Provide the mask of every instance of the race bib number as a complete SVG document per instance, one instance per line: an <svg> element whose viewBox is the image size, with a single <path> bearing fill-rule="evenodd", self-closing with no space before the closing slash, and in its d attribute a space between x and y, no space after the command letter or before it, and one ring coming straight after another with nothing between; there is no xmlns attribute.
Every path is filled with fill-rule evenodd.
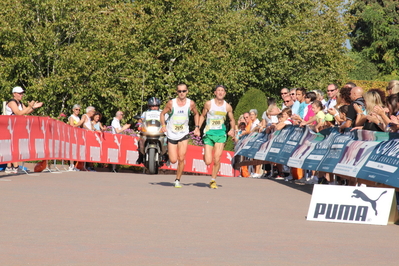
<svg viewBox="0 0 399 266"><path fill-rule="evenodd" d="M179 125L181 124L174 124L173 127L173 131L179 133L184 132L185 130L185 125L183 124Z"/></svg>
<svg viewBox="0 0 399 266"><path fill-rule="evenodd" d="M221 129L222 129L222 126L224 122L223 119L211 119L210 122L209 128L214 130Z"/></svg>

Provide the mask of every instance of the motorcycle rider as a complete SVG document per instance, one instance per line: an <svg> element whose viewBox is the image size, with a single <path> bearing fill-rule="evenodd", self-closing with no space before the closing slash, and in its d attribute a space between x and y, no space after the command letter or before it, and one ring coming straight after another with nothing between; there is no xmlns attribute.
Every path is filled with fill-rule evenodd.
<svg viewBox="0 0 399 266"><path fill-rule="evenodd" d="M154 97L150 97L152 98L149 98L147 103L148 107L148 110L143 112L141 116L142 123L143 125L146 121L147 116L149 112L156 111L160 113L162 111L160 108L161 102L158 98ZM139 156L136 162L136 164L140 164L143 163L144 159L144 154L140 152L140 140L138 143L138 148ZM165 157L163 161L167 160L166 159ZM157 119L160 120L160 118Z"/></svg>

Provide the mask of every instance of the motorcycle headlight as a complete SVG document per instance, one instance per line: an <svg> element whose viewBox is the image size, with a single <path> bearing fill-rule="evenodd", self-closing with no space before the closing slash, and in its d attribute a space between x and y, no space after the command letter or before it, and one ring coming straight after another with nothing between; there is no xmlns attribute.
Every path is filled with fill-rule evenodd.
<svg viewBox="0 0 399 266"><path fill-rule="evenodd" d="M147 130L148 133L158 133L159 132L159 128L157 127L148 127Z"/></svg>

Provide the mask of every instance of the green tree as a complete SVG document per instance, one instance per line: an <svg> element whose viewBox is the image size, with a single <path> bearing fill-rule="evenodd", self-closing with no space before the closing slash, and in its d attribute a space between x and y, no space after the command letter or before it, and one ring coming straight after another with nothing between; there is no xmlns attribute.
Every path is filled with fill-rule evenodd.
<svg viewBox="0 0 399 266"><path fill-rule="evenodd" d="M79 102L83 107L93 105L107 117L112 117L117 110L123 109L129 119L141 111L148 97L157 96L165 102L175 96L175 86L181 82L188 83L190 91L189 97L196 101L200 110L205 101L213 97L211 88L220 83L228 88L227 100L234 108L242 96L251 88L259 89L269 96L274 95L283 87L298 86L310 88L324 88L326 84L343 78L347 66L344 43L347 32L345 17L339 15L341 0L299 0L294 2L253 0L156 0L152 1L142 0L131 1L115 0L2 0L0 6L0 98L7 99L12 86L20 85L27 89L27 99L37 99L45 102L45 106L38 110L38 114L56 116L61 112L68 112L72 105Z"/></svg>
<svg viewBox="0 0 399 266"><path fill-rule="evenodd" d="M399 14L398 1L392 0L357 0L349 11L357 20L352 26L352 31L350 35L350 41L353 50L361 54L360 56L365 58L370 62L376 65L379 71L383 75L389 75L399 68Z"/></svg>

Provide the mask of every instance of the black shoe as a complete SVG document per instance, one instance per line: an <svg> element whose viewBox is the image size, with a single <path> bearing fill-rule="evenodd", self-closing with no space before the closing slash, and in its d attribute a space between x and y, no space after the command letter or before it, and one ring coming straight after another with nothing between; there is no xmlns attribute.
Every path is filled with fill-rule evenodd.
<svg viewBox="0 0 399 266"><path fill-rule="evenodd" d="M139 153L139 156L136 162L136 164L142 164L143 162L143 158L144 158L143 154Z"/></svg>

